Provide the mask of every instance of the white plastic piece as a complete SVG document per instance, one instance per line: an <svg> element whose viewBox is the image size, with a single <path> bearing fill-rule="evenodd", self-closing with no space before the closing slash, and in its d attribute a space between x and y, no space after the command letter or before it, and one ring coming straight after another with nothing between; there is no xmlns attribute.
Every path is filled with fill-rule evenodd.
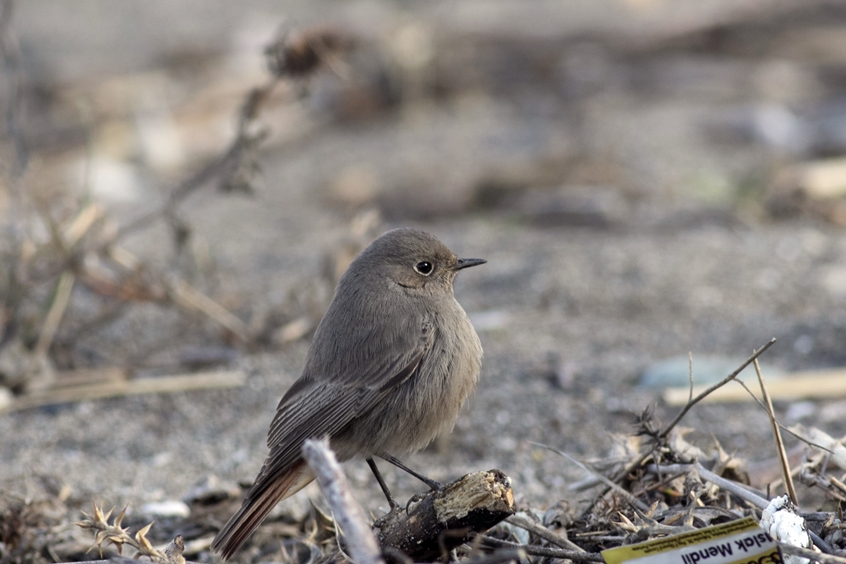
<svg viewBox="0 0 846 564"><path fill-rule="evenodd" d="M774 540L803 548L811 548L811 541L805 521L796 512L796 508L786 495L772 499L768 507L763 510L760 525ZM785 559L785 564L809 564L809 559L788 555Z"/></svg>

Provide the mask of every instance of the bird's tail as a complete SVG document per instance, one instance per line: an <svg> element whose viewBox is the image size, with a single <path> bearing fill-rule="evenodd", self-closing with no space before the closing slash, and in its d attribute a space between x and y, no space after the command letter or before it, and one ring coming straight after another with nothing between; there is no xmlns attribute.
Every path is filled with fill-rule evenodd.
<svg viewBox="0 0 846 564"><path fill-rule="evenodd" d="M255 497L248 494L241 507L218 533L212 543L211 548L225 560L232 556L258 527L276 505L280 501L295 494L314 479L314 474L304 461L300 460L292 466L290 470L283 475L276 478L274 482Z"/></svg>

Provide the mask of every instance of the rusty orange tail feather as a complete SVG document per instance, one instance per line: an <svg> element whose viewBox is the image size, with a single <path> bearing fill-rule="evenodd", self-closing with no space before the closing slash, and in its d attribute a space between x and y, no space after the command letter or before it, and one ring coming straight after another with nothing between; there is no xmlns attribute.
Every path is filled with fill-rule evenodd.
<svg viewBox="0 0 846 564"><path fill-rule="evenodd" d="M304 461L300 460L292 466L288 472L278 478L268 487L254 498L248 493L241 507L218 533L211 545L212 550L220 554L224 561L234 554L260 525L276 505L282 500L295 494L314 479L314 475Z"/></svg>

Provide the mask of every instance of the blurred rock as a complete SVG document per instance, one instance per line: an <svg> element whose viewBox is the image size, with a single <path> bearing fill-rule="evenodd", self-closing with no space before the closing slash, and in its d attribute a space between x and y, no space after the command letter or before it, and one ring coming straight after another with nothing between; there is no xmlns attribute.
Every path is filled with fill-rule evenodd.
<svg viewBox="0 0 846 564"><path fill-rule="evenodd" d="M174 500L146 503L140 507L140 513L146 516L160 518L171 517L188 518L190 515L190 510L187 504L182 501Z"/></svg>
<svg viewBox="0 0 846 564"><path fill-rule="evenodd" d="M563 186L555 189L527 191L518 201L516 210L525 221L536 226L555 227L580 227L607 228L624 223L628 205L616 189L604 187L593 187Z"/></svg>
<svg viewBox="0 0 846 564"><path fill-rule="evenodd" d="M305 316L294 320L277 329L273 334L272 338L272 342L277 345L285 344L299 340L309 334L316 327L316 322L309 317Z"/></svg>
<svg viewBox="0 0 846 564"><path fill-rule="evenodd" d="M690 363L689 358L680 356L664 360L651 365L644 370L638 383L642 387L650 389L658 389L670 387L684 387L689 385L690 377ZM720 381L733 372L744 362L746 358L734 358L714 356L698 357L694 354L693 361L693 369L694 385L709 385ZM762 372L767 379L773 379L781 376L781 371L762 363ZM745 376L755 378L753 367L749 366L741 373Z"/></svg>
<svg viewBox="0 0 846 564"><path fill-rule="evenodd" d="M480 332L497 330L502 329L508 326L510 315L507 311L501 310L492 310L488 311L470 313L469 317L475 329Z"/></svg>
<svg viewBox="0 0 846 564"><path fill-rule="evenodd" d="M843 414L846 413L846 401L842 400L840 401L832 402L822 406L818 411L820 422L823 424L830 424L843 421Z"/></svg>
<svg viewBox="0 0 846 564"><path fill-rule="evenodd" d="M524 221L537 226L607 228L624 222L629 206L626 192L629 187L618 187L624 173L614 160L573 155L560 148L555 154L527 161L506 164L488 172L477 183L474 189L473 206L480 209L513 214Z"/></svg>
<svg viewBox="0 0 846 564"><path fill-rule="evenodd" d="M434 171L411 173L400 183L380 193L376 203L387 220L422 220L455 216L466 212L471 208L472 196L471 188L468 184L452 181L439 175Z"/></svg>
<svg viewBox="0 0 846 564"><path fill-rule="evenodd" d="M119 203L136 203L146 200L146 192L139 176L137 167L128 162L101 156L92 159L78 162L79 167L73 174L78 178L83 178L87 169L88 188L92 196L97 200L106 204Z"/></svg>
<svg viewBox="0 0 846 564"><path fill-rule="evenodd" d="M197 480L188 490L183 496L181 502L184 504L194 504L205 505L214 504L227 499L236 499L241 493L241 488L236 484L223 481L215 475L206 475Z"/></svg>
<svg viewBox="0 0 846 564"><path fill-rule="evenodd" d="M819 410L817 403L812 401L799 401L795 402L792 402L788 407L784 415L784 421L788 423L793 423L809 417L817 413Z"/></svg>
<svg viewBox="0 0 846 564"><path fill-rule="evenodd" d="M846 225L846 158L837 158L803 163L783 168L776 173L766 204L770 212L777 217L790 217L804 215L820 218L838 225Z"/></svg>
<svg viewBox="0 0 846 564"><path fill-rule="evenodd" d="M365 163L357 163L343 169L330 181L329 196L333 202L347 207L358 208L371 203L377 198L380 188L377 173L373 166Z"/></svg>
<svg viewBox="0 0 846 564"><path fill-rule="evenodd" d="M821 284L830 295L837 298L846 298L846 266L838 265L831 265L824 270L820 280Z"/></svg>
<svg viewBox="0 0 846 564"><path fill-rule="evenodd" d="M179 361L181 365L192 368L197 368L219 364L226 364L232 362L238 358L239 354L237 350L231 347L217 346L189 346L180 350L179 355Z"/></svg>

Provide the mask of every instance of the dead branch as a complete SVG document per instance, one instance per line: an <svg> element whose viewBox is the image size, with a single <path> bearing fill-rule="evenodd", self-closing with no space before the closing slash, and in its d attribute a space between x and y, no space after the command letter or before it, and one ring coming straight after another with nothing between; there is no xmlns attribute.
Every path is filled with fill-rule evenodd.
<svg viewBox="0 0 846 564"><path fill-rule="evenodd" d="M784 554L792 555L810 559L812 562L815 561L821 564L846 564L846 558L824 553L820 553L810 549L795 546L785 543L778 543L781 550Z"/></svg>
<svg viewBox="0 0 846 564"><path fill-rule="evenodd" d="M349 485L343 472L328 444L328 439L320 440L306 440L303 446L303 454L307 462L316 475L319 484L345 536L346 542L353 561L357 564L384 564L376 539L368 526L365 514L351 494Z"/></svg>
<svg viewBox="0 0 846 564"><path fill-rule="evenodd" d="M517 527L522 528L539 537L562 548L573 550L580 552L585 552L582 548L572 542L568 539L538 524L517 515L512 515L506 519L506 522Z"/></svg>
<svg viewBox="0 0 846 564"><path fill-rule="evenodd" d="M719 382L709 387L687 403L666 428L660 433L659 438L666 438L670 432L681 420L693 406L713 392L736 378L748 365L752 363L771 346L777 341L774 337L766 344L756 351L742 364L733 372Z"/></svg>
<svg viewBox="0 0 846 564"><path fill-rule="evenodd" d="M577 562L605 562L601 554L597 553L579 552L575 551L529 545L523 545L487 536L482 535L481 539L484 543L492 546L505 547L524 550L527 554L562 559L568 559Z"/></svg>
<svg viewBox="0 0 846 564"><path fill-rule="evenodd" d="M687 473L695 469L702 479L719 487L760 509L766 508L769 503L769 501L753 492L742 484L723 478L708 470L696 462L695 464L671 464L665 465L649 464L644 468L648 471L657 473L658 469L665 473L667 472L674 473L678 472Z"/></svg>
<svg viewBox="0 0 846 564"><path fill-rule="evenodd" d="M788 496L794 505L798 505L798 498L794 486L786 453L780 431L779 423L776 420L772 401L768 393L759 364L755 358L754 365L761 390L766 405L767 411L771 424L782 471L783 479Z"/></svg>
<svg viewBox="0 0 846 564"><path fill-rule="evenodd" d="M397 509L377 522L379 542L383 548L390 547L399 550L416 562L430 561L440 557L454 548L464 543L474 535L482 533L513 514L515 510L511 481L505 474L498 470L492 470L467 475L438 490L430 492L417 499L413 499L406 508Z"/></svg>
<svg viewBox="0 0 846 564"><path fill-rule="evenodd" d="M42 390L18 397L5 406L0 405L0 413L15 411L49 405L112 397L156 393L171 393L196 390L237 387L244 384L246 377L242 371L191 374L153 378L142 378L131 380L119 380Z"/></svg>
<svg viewBox="0 0 846 564"><path fill-rule="evenodd" d="M533 444L551 451L564 457L576 464L585 471L590 473L609 488L622 496L633 506L645 513L650 509L633 495L600 473L577 460L565 452L550 446L529 441Z"/></svg>
<svg viewBox="0 0 846 564"><path fill-rule="evenodd" d="M742 364L734 371L721 381L711 386L695 397L688 400L686 404L666 428L655 436L657 440L665 440L672 430L681 420L692 407L713 392L736 378L745 368L777 341L774 337L767 343L756 351ZM618 483L631 473L634 470L640 467L646 459L652 455L652 451L646 451L635 460L629 464L614 478L613 482ZM597 499L601 498L608 490L606 489ZM688 390L685 395L692 394Z"/></svg>

